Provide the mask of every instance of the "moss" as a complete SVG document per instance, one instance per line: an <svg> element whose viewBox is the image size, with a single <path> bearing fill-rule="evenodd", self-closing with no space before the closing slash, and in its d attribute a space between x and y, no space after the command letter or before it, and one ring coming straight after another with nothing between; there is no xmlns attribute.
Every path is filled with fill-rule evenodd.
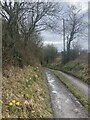
<svg viewBox="0 0 90 120"><path fill-rule="evenodd" d="M62 81L62 82L70 91L77 99L78 97L78 99L84 107L88 109L89 108L89 104L88 100L87 100L85 95L81 92L72 84L71 83L68 79L61 74L53 70L49 70L53 73L54 73L54 74L58 79Z"/></svg>

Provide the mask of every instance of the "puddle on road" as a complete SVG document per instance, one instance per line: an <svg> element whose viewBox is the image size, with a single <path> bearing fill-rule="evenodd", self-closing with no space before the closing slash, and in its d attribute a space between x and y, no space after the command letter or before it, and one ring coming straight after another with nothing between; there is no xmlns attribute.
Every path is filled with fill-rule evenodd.
<svg viewBox="0 0 90 120"><path fill-rule="evenodd" d="M53 91L51 92L57 94L57 91Z"/></svg>
<svg viewBox="0 0 90 120"><path fill-rule="evenodd" d="M82 106L72 94L68 91L65 87L59 80L55 78L56 77L50 74L51 73L46 72L46 74L48 82L49 90L51 98L52 105L54 113L56 118L86 118L88 117L86 111L85 111L79 106ZM75 98L76 99L71 100L73 99L71 97ZM78 102L78 107L77 105Z"/></svg>
<svg viewBox="0 0 90 120"><path fill-rule="evenodd" d="M56 80L51 79L53 80L47 81L51 83L55 81Z"/></svg>

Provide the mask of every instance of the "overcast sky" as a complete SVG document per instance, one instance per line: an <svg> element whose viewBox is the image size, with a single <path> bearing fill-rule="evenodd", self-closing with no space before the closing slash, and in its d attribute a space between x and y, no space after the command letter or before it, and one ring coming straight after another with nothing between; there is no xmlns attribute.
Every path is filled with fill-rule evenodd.
<svg viewBox="0 0 90 120"><path fill-rule="evenodd" d="M63 49L63 37L60 35L56 33L49 30L48 30L41 32L41 36L43 39L44 45L50 44L54 44L54 46L58 48L58 51L62 51ZM82 10L82 12L86 12L88 9L88 1L90 0L82 0L82 3L81 0L63 0L64 2L68 2L68 4L73 4L77 6L78 6L78 3L76 2L80 2L79 5L81 4ZM78 41L82 41L80 44L81 45L83 49L88 49L88 39L84 39L83 41L81 38L81 40ZM86 19L85 17L86 22L88 19L88 15Z"/></svg>
<svg viewBox="0 0 90 120"><path fill-rule="evenodd" d="M62 51L63 49L63 37L59 34L56 33L49 30L47 30L42 32L41 31L41 36L43 39L44 46L45 45L50 44L54 44L54 46L58 48L58 51ZM40 1L49 2L63 2L63 4L73 4L77 6L79 5L79 7L81 3L82 13L83 11L83 13L87 11L88 9L88 4L89 0L31 0L31 1L35 2L39 2L37 1L42 2ZM88 49L88 39L83 39L85 40L79 39L80 42L79 42L83 49ZM18 0L21 1L27 1L25 2L29 1L30 2L30 0ZM84 19L87 21L88 20L88 16ZM5 1L10 1L8 0L7 0ZM17 0L16 0L14 1L19 1ZM2 1L4 0L0 0Z"/></svg>

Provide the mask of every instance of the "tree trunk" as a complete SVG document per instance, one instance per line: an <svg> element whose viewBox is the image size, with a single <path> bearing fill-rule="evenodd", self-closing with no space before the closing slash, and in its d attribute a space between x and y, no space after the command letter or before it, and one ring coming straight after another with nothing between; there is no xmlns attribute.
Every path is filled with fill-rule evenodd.
<svg viewBox="0 0 90 120"><path fill-rule="evenodd" d="M71 41L67 42L67 63L70 59L70 48L71 42L69 42Z"/></svg>

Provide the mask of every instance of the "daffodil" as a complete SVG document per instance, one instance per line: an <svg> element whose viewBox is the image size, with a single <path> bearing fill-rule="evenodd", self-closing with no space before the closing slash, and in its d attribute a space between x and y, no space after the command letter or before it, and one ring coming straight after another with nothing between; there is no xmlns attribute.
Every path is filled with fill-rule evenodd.
<svg viewBox="0 0 90 120"><path fill-rule="evenodd" d="M16 105L19 106L20 104L20 102L16 102Z"/></svg>
<svg viewBox="0 0 90 120"><path fill-rule="evenodd" d="M12 99L12 103L15 103L17 101L13 100Z"/></svg>
<svg viewBox="0 0 90 120"><path fill-rule="evenodd" d="M35 75L36 78L39 78L37 77L39 76Z"/></svg>
<svg viewBox="0 0 90 120"><path fill-rule="evenodd" d="M11 106L14 104L11 102L8 104Z"/></svg>

